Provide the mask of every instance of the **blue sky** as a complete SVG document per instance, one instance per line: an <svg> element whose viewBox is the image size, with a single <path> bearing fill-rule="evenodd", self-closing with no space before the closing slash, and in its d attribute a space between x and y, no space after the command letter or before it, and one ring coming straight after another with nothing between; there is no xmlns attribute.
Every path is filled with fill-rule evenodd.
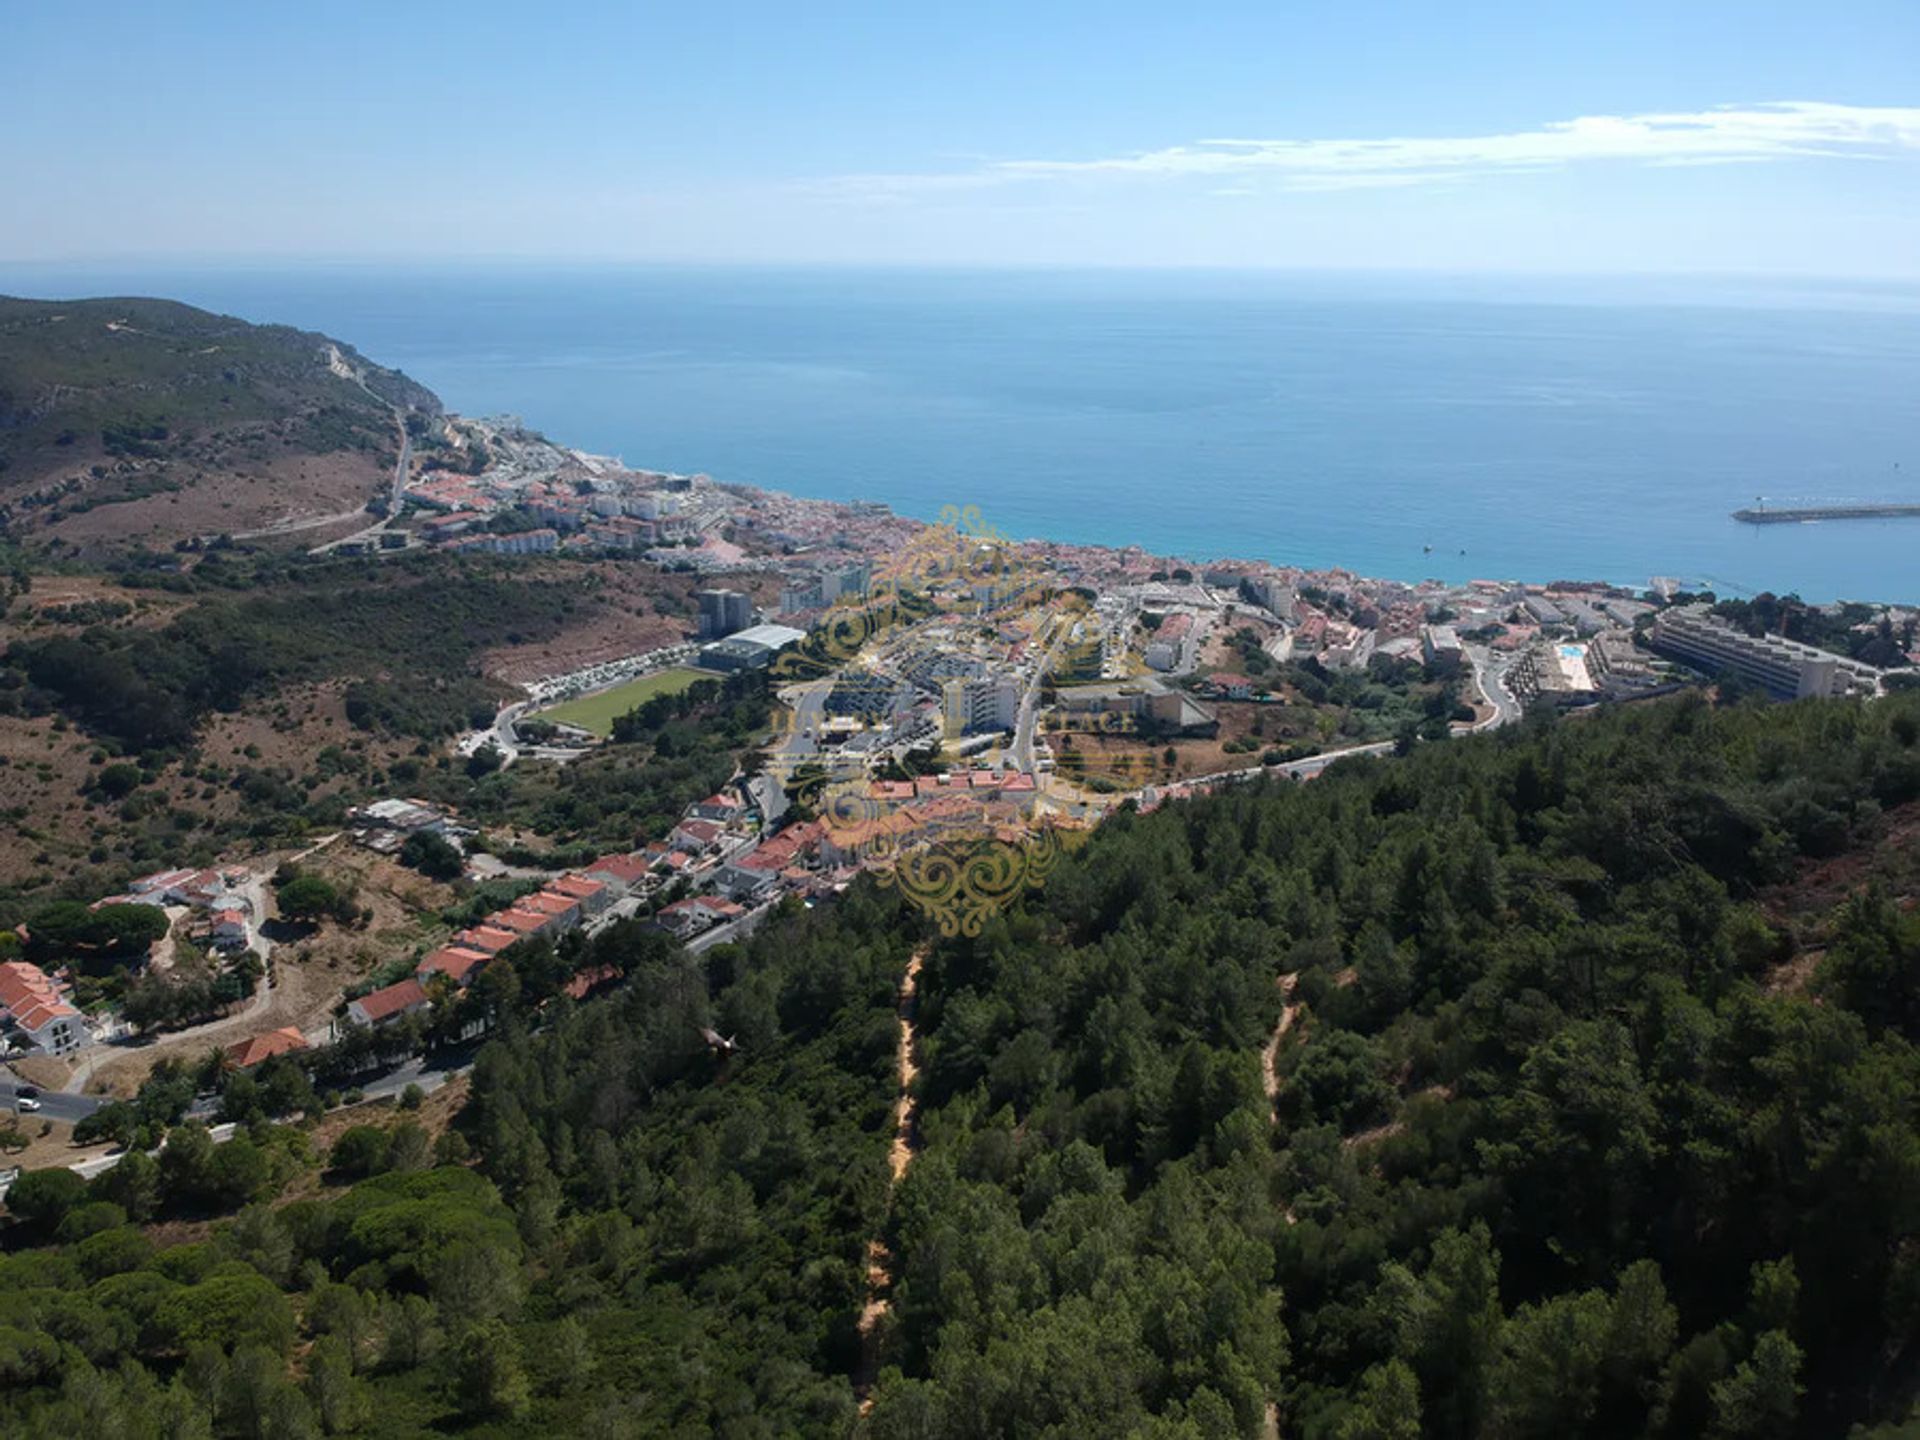
<svg viewBox="0 0 1920 1440"><path fill-rule="evenodd" d="M0 260L538 259L967 264L1191 265L1628 272L1729 271L1920 278L1920 4L1913 0L1661 0L1434 0L1376 3L851 5L492 3L29 3L0 0Z"/></svg>

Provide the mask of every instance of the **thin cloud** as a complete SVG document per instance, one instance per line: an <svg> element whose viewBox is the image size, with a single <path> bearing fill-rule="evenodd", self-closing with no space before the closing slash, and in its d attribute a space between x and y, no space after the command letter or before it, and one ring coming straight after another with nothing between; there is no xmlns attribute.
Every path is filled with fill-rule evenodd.
<svg viewBox="0 0 1920 1440"><path fill-rule="evenodd" d="M1159 181L1198 178L1238 187L1261 181L1294 190L1328 190L1434 184L1476 175L1517 174L1592 162L1622 162L1664 167L1762 163L1795 158L1883 158L1920 151L1920 107L1873 107L1794 101L1686 112L1588 116L1548 123L1534 130L1480 136L1295 139L1216 138L1126 155L1087 160L1017 159L986 163L974 169L932 174L842 176L813 187L844 195L902 197L1023 183L1120 179Z"/></svg>

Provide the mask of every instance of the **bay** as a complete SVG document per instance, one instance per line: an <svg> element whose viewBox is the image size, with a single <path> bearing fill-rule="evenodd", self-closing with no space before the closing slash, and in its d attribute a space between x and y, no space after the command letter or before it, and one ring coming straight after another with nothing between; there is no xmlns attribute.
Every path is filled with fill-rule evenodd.
<svg viewBox="0 0 1920 1440"><path fill-rule="evenodd" d="M1011 535L1124 545L1201 560L1229 556L1403 578L1604 579L1638 586L1664 574L1734 592L1794 589L1807 598L1920 601L1920 520L1749 527L1728 516L1756 499L1920 501L1920 291L1901 287L1731 280L1442 277L1343 274L452 266L313 266L0 266L0 291L23 295L160 294L252 319L320 329L418 377L463 414L513 413L556 439L629 462L834 499L870 498L930 519L946 504L971 504Z"/></svg>

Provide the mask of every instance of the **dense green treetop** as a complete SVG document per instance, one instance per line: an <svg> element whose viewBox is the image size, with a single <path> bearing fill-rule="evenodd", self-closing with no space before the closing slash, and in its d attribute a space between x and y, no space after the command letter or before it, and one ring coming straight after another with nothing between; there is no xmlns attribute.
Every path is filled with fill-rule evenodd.
<svg viewBox="0 0 1920 1440"><path fill-rule="evenodd" d="M193 1084L170 1071L114 1124L176 1127L157 1161L138 1154L89 1184L30 1177L0 1271L0 1428L11 1434L435 1434L1021 1436L1262 1434L1326 1437L1816 1436L1909 1434L1920 1329L1920 854L1920 697L1718 709L1684 698L1340 765L1309 785L1270 784L1115 820L978 938L933 941L896 891L863 880L833 907L779 918L748 942L689 956L636 924L508 955L486 994L457 1002L493 1024L456 1129L435 1140L414 1111L374 1112L321 1153L287 1118L313 1100L287 1073L228 1083L224 1104L249 1127L223 1146L181 1115ZM899 984L919 946L913 1163L890 1185ZM558 993L568 974L606 964L626 979L607 999L574 1005ZM325 1051L307 1061L323 1085L362 1061Z"/></svg>

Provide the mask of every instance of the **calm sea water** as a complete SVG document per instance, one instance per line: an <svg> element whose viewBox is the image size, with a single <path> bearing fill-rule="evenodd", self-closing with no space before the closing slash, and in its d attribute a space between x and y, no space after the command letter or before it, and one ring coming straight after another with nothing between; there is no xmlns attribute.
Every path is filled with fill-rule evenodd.
<svg viewBox="0 0 1920 1440"><path fill-rule="evenodd" d="M253 319L324 330L423 380L462 413L514 412L555 438L641 466L690 470L819 497L884 499L903 513L932 517L944 503L974 504L1008 533L1147 547L1200 559L1236 556L1402 577L1599 578L1640 585L1658 573L1739 589L1796 589L1806 597L1920 600L1920 520L1752 528L1727 517L1756 497L1920 501L1920 290L1689 282L1525 282L1177 273L451 269L158 270L0 267L0 292L52 296L156 292Z"/></svg>

